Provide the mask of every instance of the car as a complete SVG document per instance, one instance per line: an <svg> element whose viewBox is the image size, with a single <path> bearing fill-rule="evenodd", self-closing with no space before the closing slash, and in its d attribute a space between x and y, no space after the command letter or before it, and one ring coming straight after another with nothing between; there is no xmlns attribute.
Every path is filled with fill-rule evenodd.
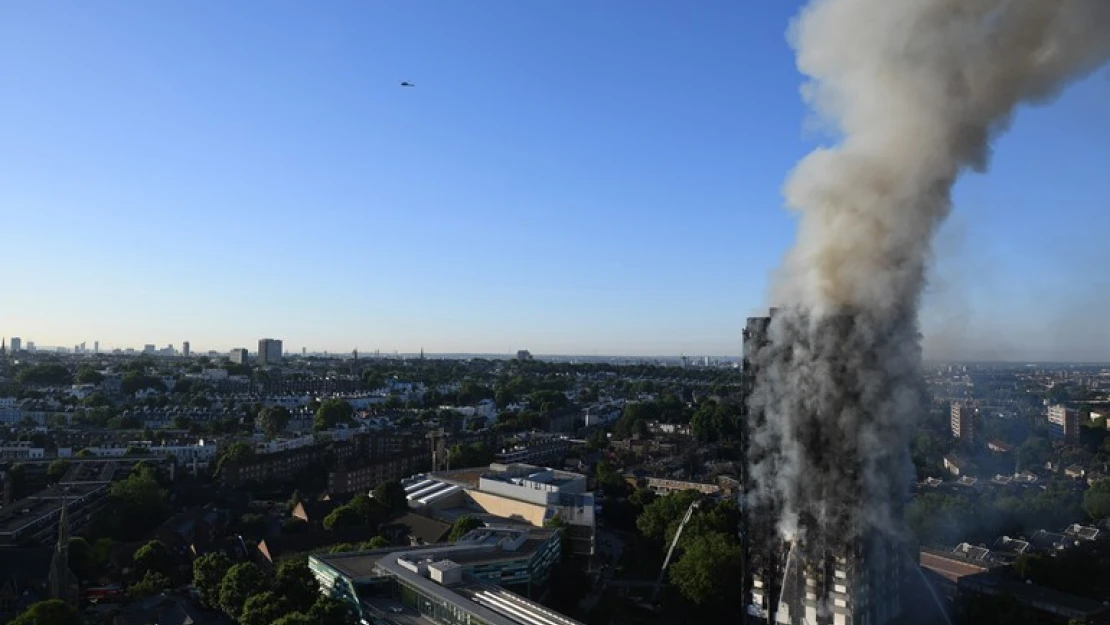
<svg viewBox="0 0 1110 625"><path fill-rule="evenodd" d="M390 608L390 611L395 614L399 614L403 612L403 608L401 607L395 606Z"/></svg>

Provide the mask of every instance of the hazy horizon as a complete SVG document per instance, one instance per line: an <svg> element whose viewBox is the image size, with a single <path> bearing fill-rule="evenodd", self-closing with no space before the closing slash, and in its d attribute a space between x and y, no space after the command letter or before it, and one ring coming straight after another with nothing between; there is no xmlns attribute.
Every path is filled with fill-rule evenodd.
<svg viewBox="0 0 1110 625"><path fill-rule="evenodd" d="M0 253L4 290L0 334L45 346L100 342L102 350L190 342L194 351L256 348L259 337L283 338L288 351L371 352L512 353L630 356L739 354L745 318L765 311L769 278L793 240L796 222L782 207L782 182L800 158L829 139L814 128L798 91L802 81L784 33L801 0L746 6L723 0L686 5L615 2L587 6L478 3L463 6L340 2L327 8L253 1L180 5L23 3L0 8L0 166L7 174L0 190L5 237ZM1046 107L1025 109L993 150L991 172L962 179L954 194L955 213L941 231L921 318L927 359L1110 362L1110 276L1105 273L1105 233L1110 231L1110 192L1102 170L1110 158L1110 121L1100 108L1110 97L1105 68Z"/></svg>

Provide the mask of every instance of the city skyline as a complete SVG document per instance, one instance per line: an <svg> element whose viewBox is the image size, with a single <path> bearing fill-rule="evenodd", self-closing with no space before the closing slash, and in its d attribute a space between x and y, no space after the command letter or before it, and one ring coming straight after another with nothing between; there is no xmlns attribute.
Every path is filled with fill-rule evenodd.
<svg viewBox="0 0 1110 625"><path fill-rule="evenodd" d="M7 235L0 252L7 292L0 327L41 345L158 346L190 339L194 352L253 345L263 335L320 351L503 353L640 355L738 354L744 318L765 309L768 279L794 237L794 216L781 209L784 175L800 157L829 139L804 124L806 113L784 28L800 1L745 7L722 1L689 6L607 3L584 12L565 7L436 7L342 4L327 12L250 1L223 8L119 5L109 14L82 6L24 5L6 8L0 24L0 70L11 78L0 86L0 164L10 176L0 190ZM1012 131L996 143L990 174L963 179L955 190L955 215L941 232L922 319L927 357L966 360L1110 361L1110 327L1102 321L1110 296L1101 265L1102 234L1110 225L1110 195L1099 170L1110 158L1110 126L1097 106L1110 96L1105 70L1076 85L1049 107L1022 109Z"/></svg>

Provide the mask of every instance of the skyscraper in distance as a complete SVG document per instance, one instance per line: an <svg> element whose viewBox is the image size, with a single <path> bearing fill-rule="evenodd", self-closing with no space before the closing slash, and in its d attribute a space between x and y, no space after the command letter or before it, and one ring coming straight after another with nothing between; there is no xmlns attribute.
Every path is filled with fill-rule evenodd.
<svg viewBox="0 0 1110 625"><path fill-rule="evenodd" d="M182 344L182 355L187 358L190 356L190 345L189 341L184 341Z"/></svg>
<svg viewBox="0 0 1110 625"><path fill-rule="evenodd" d="M258 341L258 364L262 366L275 366L281 363L283 353L281 340L269 338L263 338Z"/></svg>

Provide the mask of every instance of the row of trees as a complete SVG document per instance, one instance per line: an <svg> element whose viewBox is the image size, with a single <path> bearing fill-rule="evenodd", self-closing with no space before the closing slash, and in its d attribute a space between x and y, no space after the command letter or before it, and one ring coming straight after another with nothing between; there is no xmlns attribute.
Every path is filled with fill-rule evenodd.
<svg viewBox="0 0 1110 625"><path fill-rule="evenodd" d="M991 543L1000 535L1024 535L1041 528L1061 528L1084 517L1084 508L1101 513L1110 513L1110 508L1103 497L1102 490L1088 497L1067 485L1053 484L1044 489L1037 488L1003 492L986 492L979 494L954 494L935 492L919 494L906 509L906 523L912 535L920 545L949 545L961 542Z"/></svg>
<svg viewBox="0 0 1110 625"><path fill-rule="evenodd" d="M321 594L318 583L303 558L280 561L272 577L252 562L233 564L224 554L212 553L200 557L193 563L193 583L205 605L222 611L240 625L299 625L313 623L354 623L354 614L348 604Z"/></svg>

